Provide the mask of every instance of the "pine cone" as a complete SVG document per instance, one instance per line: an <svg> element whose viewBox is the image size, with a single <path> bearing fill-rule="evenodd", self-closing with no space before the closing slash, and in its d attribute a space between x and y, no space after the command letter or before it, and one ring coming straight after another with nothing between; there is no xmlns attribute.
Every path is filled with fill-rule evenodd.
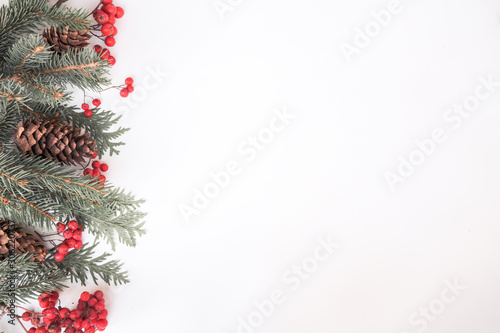
<svg viewBox="0 0 500 333"><path fill-rule="evenodd" d="M23 227L16 225L12 228L10 225L9 221L1 219L0 222L0 261L9 258L9 249L15 248L15 254L22 254L27 252L35 255L29 261L43 262L47 254L47 250L41 240L34 235L26 231ZM12 243L11 239L15 240L14 244Z"/></svg>
<svg viewBox="0 0 500 333"><path fill-rule="evenodd" d="M84 158L92 158L96 151L95 141L91 140L88 132L84 133L78 128L75 129L70 125L62 123L54 119L50 120L31 120L27 119L23 124L18 124L18 128L14 135L14 141L21 153L27 152L31 155L43 156L68 165L84 162Z"/></svg>
<svg viewBox="0 0 500 333"><path fill-rule="evenodd" d="M92 36L86 31L79 31L71 30L66 27L62 29L60 28L55 28L53 26L43 31L42 35L47 43L52 46L54 51L61 53L66 51L71 48L79 50L89 45L88 41Z"/></svg>

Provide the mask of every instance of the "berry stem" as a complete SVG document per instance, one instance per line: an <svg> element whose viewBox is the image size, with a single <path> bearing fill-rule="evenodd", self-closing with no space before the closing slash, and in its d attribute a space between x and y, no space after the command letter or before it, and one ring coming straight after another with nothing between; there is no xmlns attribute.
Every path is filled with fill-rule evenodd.
<svg viewBox="0 0 500 333"><path fill-rule="evenodd" d="M21 321L20 321L18 316L16 316L16 320L17 320L24 331L25 333L29 333L28 332L24 326Z"/></svg>

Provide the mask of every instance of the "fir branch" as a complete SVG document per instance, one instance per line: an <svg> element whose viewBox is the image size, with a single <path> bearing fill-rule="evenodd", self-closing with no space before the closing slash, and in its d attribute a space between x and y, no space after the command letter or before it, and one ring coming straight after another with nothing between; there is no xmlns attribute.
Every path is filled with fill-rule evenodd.
<svg viewBox="0 0 500 333"><path fill-rule="evenodd" d="M3 72L6 73L15 74L32 69L37 69L40 65L49 61L52 56L53 52L51 52L49 47L44 40L42 36L38 35L31 35L21 38L10 48L5 58L4 68Z"/></svg>
<svg viewBox="0 0 500 333"><path fill-rule="evenodd" d="M86 10L78 9L70 9L64 6L60 7L49 7L46 0L10 0L9 5L5 5L0 8L0 57L1 59L9 47L21 36L32 33L37 33L40 25L44 23L58 27L63 27L67 26L71 29L76 30L87 30L91 22L85 18L89 15Z"/></svg>
<svg viewBox="0 0 500 333"><path fill-rule="evenodd" d="M32 254L22 254L15 257L13 261L5 260L0 262L0 281L4 281L9 278L9 283L0 283L0 300L8 304L13 295L17 304L22 303L27 303L30 299L35 299L43 292L56 289L61 289L65 287L64 283L67 279L66 272L51 268L43 267L36 263L30 261Z"/></svg>
<svg viewBox="0 0 500 333"><path fill-rule="evenodd" d="M85 286L90 274L90 276L95 284L98 284L98 278L100 278L106 283L110 285L112 283L116 285L129 283L127 274L123 269L123 264L117 260L108 260L111 254L104 253L94 258L95 248L99 244L95 243L91 246L87 242L78 250L73 250L69 252L63 261L57 262L52 258L48 258L44 261L43 265L49 268L56 268L68 276L71 282L79 282Z"/></svg>

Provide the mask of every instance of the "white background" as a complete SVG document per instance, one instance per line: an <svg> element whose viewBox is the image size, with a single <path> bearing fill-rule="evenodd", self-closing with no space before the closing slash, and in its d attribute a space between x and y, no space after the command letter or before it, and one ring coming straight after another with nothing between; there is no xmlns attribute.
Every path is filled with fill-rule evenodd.
<svg viewBox="0 0 500 333"><path fill-rule="evenodd" d="M438 303L447 281L456 280L467 288L422 330L431 333L500 332L500 176L500 86L455 131L442 119L449 108L473 94L482 77L492 76L500 82L500 3L494 0L460 1L401 0L402 11L348 63L341 51L341 42L353 43L355 31L374 19L369 13L387 8L389 0L372 1L306 0L233 0L234 8L221 17L210 0L115 2L127 11L118 24L117 44L111 51L118 61L112 72L114 82L121 83L128 75L135 78L137 91L124 102L115 91L102 95L103 106L124 114L122 125L131 127L121 154L104 160L110 165L108 179L146 199L147 233L135 249L120 247L115 256L124 260L133 282L122 288L99 287L108 295L110 332L236 333L239 317L246 318L256 309L253 302L268 299L273 289L283 290L287 299L253 332L376 333L418 332L419 327L408 320L423 307ZM179 205L192 203L194 190L210 182L210 172L222 170L230 160L239 160L242 172L187 224L180 213ZM397 171L400 155L407 156L418 148L413 141L428 138L436 127L445 129L448 138L392 192L383 175ZM313 254L318 239L330 236L342 245L293 291L282 277L290 268ZM275 108L287 108L296 118L248 163L237 146L269 125ZM84 288L77 288L62 295L70 304ZM152 79L151 71L170 74Z"/></svg>

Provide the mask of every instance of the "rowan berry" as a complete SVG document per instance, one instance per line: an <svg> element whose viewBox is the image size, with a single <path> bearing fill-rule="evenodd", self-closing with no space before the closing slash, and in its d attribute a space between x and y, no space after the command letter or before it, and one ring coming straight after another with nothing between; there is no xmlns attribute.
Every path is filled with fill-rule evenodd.
<svg viewBox="0 0 500 333"><path fill-rule="evenodd" d="M116 9L115 17L118 19L122 18L124 15L124 9L121 7L117 6Z"/></svg>
<svg viewBox="0 0 500 333"><path fill-rule="evenodd" d="M127 85L127 91L128 89L129 93L131 93L135 90L134 89L133 85Z"/></svg>
<svg viewBox="0 0 500 333"><path fill-rule="evenodd" d="M89 104L85 103L84 102L81 106L82 109L84 110L88 110L89 108Z"/></svg>
<svg viewBox="0 0 500 333"><path fill-rule="evenodd" d="M80 297L80 300L85 301L85 302L89 300L90 298L90 293L86 291L82 292L82 293Z"/></svg>
<svg viewBox="0 0 500 333"><path fill-rule="evenodd" d="M113 37L110 36L105 38L105 44L109 47L113 47L116 43L116 41L114 37Z"/></svg>
<svg viewBox="0 0 500 333"><path fill-rule="evenodd" d="M83 242L81 240L77 240L74 246L75 249L79 249L83 246Z"/></svg>
<svg viewBox="0 0 500 333"><path fill-rule="evenodd" d="M31 319L31 313L26 311L26 313L25 311L22 315L22 320L26 321L30 321Z"/></svg>
<svg viewBox="0 0 500 333"><path fill-rule="evenodd" d="M102 7L102 10L109 15L115 15L116 13L116 7L112 4L107 4Z"/></svg>
<svg viewBox="0 0 500 333"><path fill-rule="evenodd" d="M65 241L69 248L74 248L76 244L77 241L72 238L70 239L68 239Z"/></svg>
<svg viewBox="0 0 500 333"><path fill-rule="evenodd" d="M63 232L66 228L66 226L62 223L58 222L60 223L57 223L56 228L57 231L59 232Z"/></svg>
<svg viewBox="0 0 500 333"><path fill-rule="evenodd" d="M66 244L60 244L58 248L58 252L63 255L64 255L68 254L69 248Z"/></svg>
<svg viewBox="0 0 500 333"><path fill-rule="evenodd" d="M129 77L125 79L125 84L130 85L132 85L134 81L133 78Z"/></svg>
<svg viewBox="0 0 500 333"><path fill-rule="evenodd" d="M103 172L109 171L108 170L109 168L107 164L106 163L102 163L100 166L100 170Z"/></svg>
<svg viewBox="0 0 500 333"><path fill-rule="evenodd" d="M112 24L113 26L116 22L116 18L115 15L108 15L108 23Z"/></svg>
<svg viewBox="0 0 500 333"><path fill-rule="evenodd" d="M69 317L73 320L75 320L80 317L81 313L82 312L77 309L75 309L70 312L70 316Z"/></svg>
<svg viewBox="0 0 500 333"><path fill-rule="evenodd" d="M88 109L84 111L84 116L88 118L89 118L93 115L93 111L89 109Z"/></svg>
<svg viewBox="0 0 500 333"><path fill-rule="evenodd" d="M66 229L63 233L63 237L66 239L71 239L73 236L73 231L69 229Z"/></svg>
<svg viewBox="0 0 500 333"><path fill-rule="evenodd" d="M55 261L59 261L57 262L64 260L65 256L66 255L59 252L56 252L54 255L54 257Z"/></svg>
<svg viewBox="0 0 500 333"><path fill-rule="evenodd" d="M74 230L78 229L79 225L77 221L76 220L72 220L68 222L67 225L68 228L74 231Z"/></svg>
<svg viewBox="0 0 500 333"><path fill-rule="evenodd" d="M80 229L78 229L73 232L73 239L77 241L80 240L81 240L82 236L82 230Z"/></svg>
<svg viewBox="0 0 500 333"><path fill-rule="evenodd" d="M114 1L112 0L102 0L102 3L105 5L110 4Z"/></svg>
<svg viewBox="0 0 500 333"><path fill-rule="evenodd" d="M113 30L113 25L109 23L107 23L103 25L102 24L101 31L104 36L110 36L112 34Z"/></svg>
<svg viewBox="0 0 500 333"><path fill-rule="evenodd" d="M108 23L108 19L109 17L107 13L102 10L98 10L94 12L94 18L98 24L102 25Z"/></svg>
<svg viewBox="0 0 500 333"><path fill-rule="evenodd" d="M123 88L120 92L120 96L124 98L128 97L129 94L129 90L125 88Z"/></svg>
<svg viewBox="0 0 500 333"><path fill-rule="evenodd" d="M97 107L99 107L101 105L101 101L98 99L93 99L92 102L93 105Z"/></svg>

